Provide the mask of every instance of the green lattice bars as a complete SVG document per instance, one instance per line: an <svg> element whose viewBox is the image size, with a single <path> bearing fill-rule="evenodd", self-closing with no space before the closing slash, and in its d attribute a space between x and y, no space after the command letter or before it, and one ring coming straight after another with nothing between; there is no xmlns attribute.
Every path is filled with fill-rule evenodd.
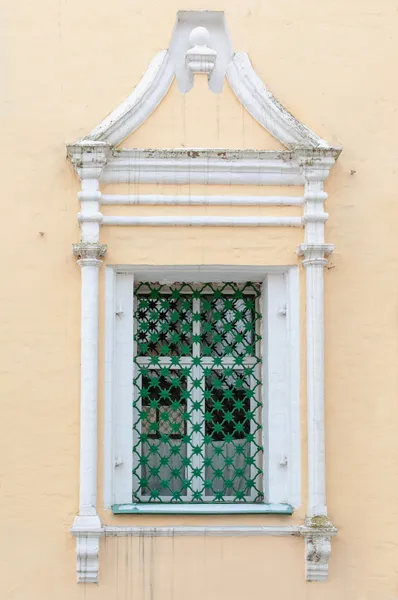
<svg viewBox="0 0 398 600"><path fill-rule="evenodd" d="M259 284L176 284L169 286L159 284L139 283L135 289L134 332L135 364L133 414L133 502L210 502L263 502L262 483L262 464L263 458L261 390L261 316L258 306L261 292Z"/></svg>

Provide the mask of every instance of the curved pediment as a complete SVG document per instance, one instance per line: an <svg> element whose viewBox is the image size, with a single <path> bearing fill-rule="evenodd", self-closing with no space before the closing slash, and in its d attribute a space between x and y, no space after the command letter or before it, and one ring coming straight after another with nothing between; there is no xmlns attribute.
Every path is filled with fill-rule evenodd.
<svg viewBox="0 0 398 600"><path fill-rule="evenodd" d="M87 135L80 142L103 142L112 146L117 146L145 122L163 100L176 77L181 93L189 93L194 83L194 77L196 73L207 74L209 93L220 93L226 78L238 100L248 112L264 129L289 150L300 149L329 149L330 145L299 121L279 103L256 73L246 53L233 53L225 21L224 13L215 11L185 11L179 12L169 48L158 53L152 60L145 74L127 99Z"/></svg>

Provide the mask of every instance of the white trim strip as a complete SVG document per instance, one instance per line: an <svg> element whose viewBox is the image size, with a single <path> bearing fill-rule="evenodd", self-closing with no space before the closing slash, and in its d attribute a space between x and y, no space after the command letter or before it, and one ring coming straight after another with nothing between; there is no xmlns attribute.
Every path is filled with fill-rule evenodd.
<svg viewBox="0 0 398 600"><path fill-rule="evenodd" d="M103 225L118 226L219 226L232 226L255 227L261 226L276 227L282 226L291 227L303 227L304 225L302 217L216 217L209 216L203 217L199 216L183 217L166 216L158 217L141 217L119 216L103 216Z"/></svg>
<svg viewBox="0 0 398 600"><path fill-rule="evenodd" d="M141 527L137 526L103 526L103 534L108 537L112 536L153 537L195 536L222 536L226 537L235 536L297 536L301 535L302 525L293 525L289 526L169 526L159 527L145 526Z"/></svg>
<svg viewBox="0 0 398 600"><path fill-rule="evenodd" d="M105 345L104 368L104 487L103 498L104 508L109 509L112 504L112 493L114 464L113 439L114 408L113 403L114 370L115 308L115 294L116 272L112 267L106 266L105 269Z"/></svg>
<svg viewBox="0 0 398 600"><path fill-rule="evenodd" d="M292 265L270 266L243 265L170 265L121 264L109 265L119 273L133 273L135 282L158 282L168 284L183 281L187 283L215 283L219 282L232 281L236 283L244 283L248 281L262 283L267 274L272 273L285 273Z"/></svg>
<svg viewBox="0 0 398 600"><path fill-rule="evenodd" d="M300 292L299 271L298 267L292 267L285 272L287 288L287 313L288 359L289 401L289 421L290 431L289 440L290 444L289 453L289 501L295 509L299 508L301 504L301 449L300 426Z"/></svg>
<svg viewBox="0 0 398 600"><path fill-rule="evenodd" d="M133 421L132 392L132 384L134 377L133 350L133 292L134 274L116 274L116 293L115 320L114 324L115 332L115 359L114 410L114 448L113 503L120 503L131 502L132 494L132 454L133 438L131 425Z"/></svg>
<svg viewBox="0 0 398 600"><path fill-rule="evenodd" d="M101 205L187 205L242 206L304 206L304 198L301 196L211 196L187 195L177 196L169 195L115 194L101 196Z"/></svg>

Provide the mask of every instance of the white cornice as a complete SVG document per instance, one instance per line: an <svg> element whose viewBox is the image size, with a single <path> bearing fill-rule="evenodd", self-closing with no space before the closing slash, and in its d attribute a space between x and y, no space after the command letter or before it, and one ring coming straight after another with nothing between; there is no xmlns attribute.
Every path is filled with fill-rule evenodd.
<svg viewBox="0 0 398 600"><path fill-rule="evenodd" d="M110 154L107 163L103 169L100 178L103 183L168 183L232 184L273 185L302 185L306 182L303 170L303 161L313 164L315 170L319 164L334 162L341 150L333 148L319 149L300 149L299 153L287 151L238 150L224 149L179 148L175 149L114 149Z"/></svg>
<svg viewBox="0 0 398 600"><path fill-rule="evenodd" d="M233 184L276 185L280 184L293 185L302 185L305 181L300 167L292 152L275 152L247 150L203 149L179 149L149 150L133 149L113 152L101 174L101 181L105 183L127 182L132 183L170 183Z"/></svg>

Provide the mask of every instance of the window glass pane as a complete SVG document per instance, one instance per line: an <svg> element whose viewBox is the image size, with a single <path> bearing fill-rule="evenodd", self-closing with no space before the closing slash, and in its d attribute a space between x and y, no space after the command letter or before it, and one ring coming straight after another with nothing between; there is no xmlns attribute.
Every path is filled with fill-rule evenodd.
<svg viewBox="0 0 398 600"><path fill-rule="evenodd" d="M192 332L192 306L191 297L186 297L177 290L169 294L161 294L158 289L154 289L149 293L136 295L136 317L137 329L136 333L137 351L137 356L162 356L185 355L191 354Z"/></svg>
<svg viewBox="0 0 398 600"><path fill-rule="evenodd" d="M258 496L261 492L256 488L259 472L258 462L256 458L261 451L261 428L258 422L258 412L259 404L256 398L256 385L251 384L251 377L243 370L225 369L221 371L213 370L210 376L205 377L205 419L206 423L205 432L205 492L207 496L214 496L218 498L227 496L236 499L242 499L246 496ZM245 371L250 372L251 368Z"/></svg>
<svg viewBox="0 0 398 600"><path fill-rule="evenodd" d="M187 398L186 381L178 371L169 371L167 375L162 375L159 370L151 370L145 369L142 379L139 398L137 404L141 401L140 419L136 426L140 426L140 442L135 449L137 467L133 469L140 479L141 494L155 499L161 496L169 496L176 499L186 495L188 486L186 479L186 466L187 446L186 433L188 416L187 411Z"/></svg>
<svg viewBox="0 0 398 600"><path fill-rule="evenodd" d="M262 486L261 373L260 343L260 316L258 306L261 290L257 284L175 284L171 286L143 283L135 289L135 337L137 352L135 358L133 446L133 502L257 502L263 500Z"/></svg>
<svg viewBox="0 0 398 600"><path fill-rule="evenodd" d="M256 333L256 320L259 316L256 312L255 307L256 295L238 290L233 293L224 293L217 291L211 295L204 295L201 300L201 348L204 356L254 356L256 351L256 341L260 338Z"/></svg>

